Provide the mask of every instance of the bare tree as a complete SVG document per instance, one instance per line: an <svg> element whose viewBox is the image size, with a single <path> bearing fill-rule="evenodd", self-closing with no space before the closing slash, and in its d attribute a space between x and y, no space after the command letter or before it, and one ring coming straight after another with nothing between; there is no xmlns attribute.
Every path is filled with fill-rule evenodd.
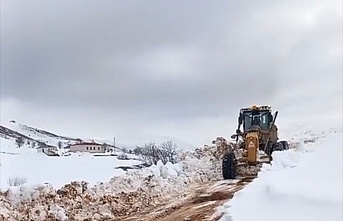
<svg viewBox="0 0 343 221"><path fill-rule="evenodd" d="M11 186L19 186L25 184L27 181L25 177L9 177L7 181L8 185Z"/></svg>
<svg viewBox="0 0 343 221"><path fill-rule="evenodd" d="M143 148L138 146L133 150L133 153L138 156L142 154L143 150Z"/></svg>
<svg viewBox="0 0 343 221"><path fill-rule="evenodd" d="M158 152L158 150L157 146L154 142L150 142L150 143L145 144L141 147L137 147L137 152L140 152L139 155L141 159L145 162L149 164L156 164L160 159Z"/></svg>
<svg viewBox="0 0 343 221"><path fill-rule="evenodd" d="M180 152L181 152L177 145L171 142L172 141L168 141L163 143L160 145L161 152L161 155L162 161L167 162L176 163L178 159L177 158Z"/></svg>
<svg viewBox="0 0 343 221"><path fill-rule="evenodd" d="M60 140L58 143L58 148L61 149L62 147L62 142Z"/></svg>
<svg viewBox="0 0 343 221"><path fill-rule="evenodd" d="M158 146L153 142L146 144L145 144L141 147L137 147L134 149L134 153L139 156L144 161L149 164L157 164L157 163L160 159L164 164L168 162L175 163L178 161L178 156L180 152L176 144L175 144L170 141L162 143Z"/></svg>
<svg viewBox="0 0 343 221"><path fill-rule="evenodd" d="M21 137L17 137L19 138L15 138L17 139L15 140L18 147L19 148L24 145L24 141L25 142L23 138Z"/></svg>

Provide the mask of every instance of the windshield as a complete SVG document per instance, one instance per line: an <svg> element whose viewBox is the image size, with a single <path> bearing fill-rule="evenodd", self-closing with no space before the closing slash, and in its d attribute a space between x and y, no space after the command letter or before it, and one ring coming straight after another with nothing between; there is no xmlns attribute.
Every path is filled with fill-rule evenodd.
<svg viewBox="0 0 343 221"><path fill-rule="evenodd" d="M269 128L269 120L268 116L269 112L248 112L244 113L244 121L243 123L244 131L249 130L252 125L258 125L264 130L268 130Z"/></svg>

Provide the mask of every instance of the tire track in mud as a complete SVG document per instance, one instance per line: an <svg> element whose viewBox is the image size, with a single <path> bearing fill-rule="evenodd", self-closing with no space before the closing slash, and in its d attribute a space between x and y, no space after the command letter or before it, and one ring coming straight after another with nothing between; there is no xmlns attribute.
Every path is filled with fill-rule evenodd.
<svg viewBox="0 0 343 221"><path fill-rule="evenodd" d="M217 208L233 197L235 193L244 188L249 183L255 178L249 177L234 180L224 180L193 186L191 187L189 192L185 193L185 197L178 199L172 199L154 208L151 208L145 212L128 217L121 220L130 221L136 220L145 221L194 221L205 220L212 221L219 220L223 214L215 214Z"/></svg>

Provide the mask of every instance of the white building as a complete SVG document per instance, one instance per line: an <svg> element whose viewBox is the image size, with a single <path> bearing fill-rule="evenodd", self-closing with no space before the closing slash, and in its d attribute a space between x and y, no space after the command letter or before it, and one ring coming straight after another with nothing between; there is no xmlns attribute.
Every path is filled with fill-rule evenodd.
<svg viewBox="0 0 343 221"><path fill-rule="evenodd" d="M37 147L37 152L40 153L44 153L49 156L56 156L58 155L58 151L57 147L53 146L49 146L47 145L45 146L41 146Z"/></svg>
<svg viewBox="0 0 343 221"><path fill-rule="evenodd" d="M106 150L104 146L100 144L93 142L83 142L79 143L70 145L70 149L69 152L81 152L98 153L105 153Z"/></svg>

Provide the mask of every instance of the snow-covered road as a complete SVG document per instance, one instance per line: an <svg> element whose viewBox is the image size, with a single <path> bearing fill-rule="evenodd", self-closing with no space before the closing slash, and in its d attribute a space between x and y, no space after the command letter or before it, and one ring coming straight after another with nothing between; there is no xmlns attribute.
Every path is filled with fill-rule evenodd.
<svg viewBox="0 0 343 221"><path fill-rule="evenodd" d="M342 199L343 195L342 191L343 185L342 181L343 169L342 132L330 133L327 137L318 139L314 143L302 144L299 149L282 152L275 152L272 165L265 165L260 173L258 178L248 185L241 191L235 194L234 198L226 203L219 210L225 209L226 214L223 216L222 221L248 221L252 220L259 221L265 220L286 221L302 221L306 220L317 221L327 220L334 221L339 221L343 220L342 213L343 209Z"/></svg>

